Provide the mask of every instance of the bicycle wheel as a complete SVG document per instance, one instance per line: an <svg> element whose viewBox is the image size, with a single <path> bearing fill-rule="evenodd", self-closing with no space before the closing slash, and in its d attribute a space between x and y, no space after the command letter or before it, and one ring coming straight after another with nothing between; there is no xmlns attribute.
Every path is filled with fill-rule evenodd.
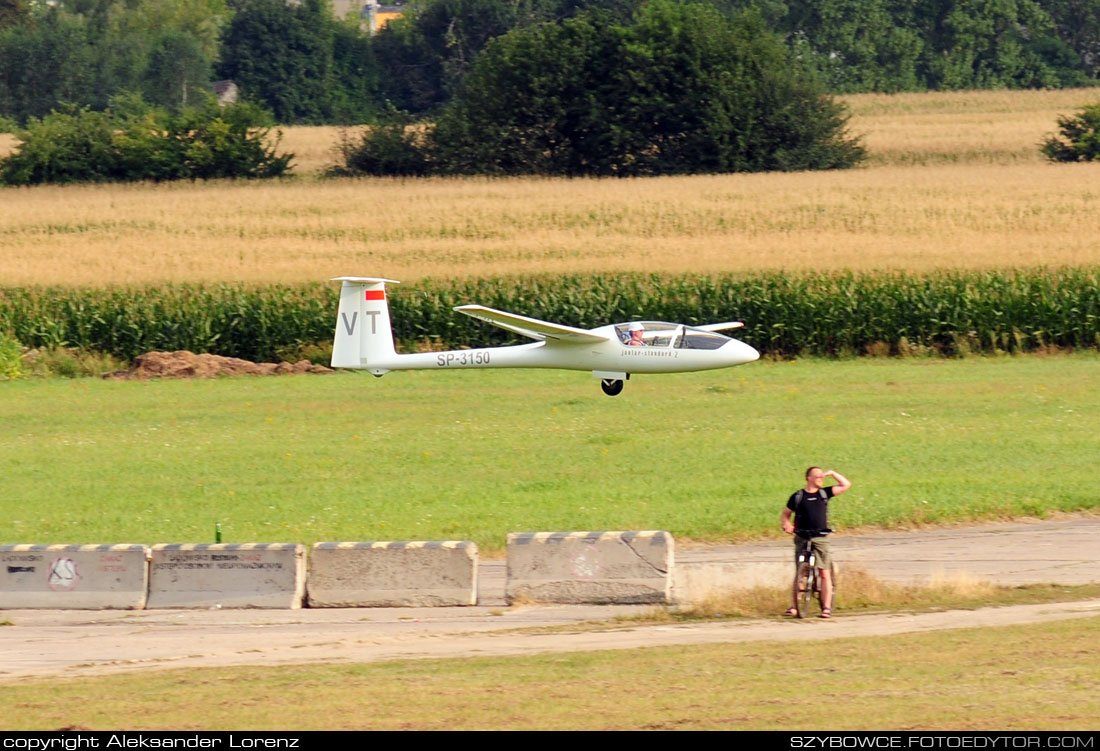
<svg viewBox="0 0 1100 751"><path fill-rule="evenodd" d="M815 574L812 565L808 562L804 561L799 563L796 575L797 590L796 603L797 614L798 618L805 618L809 611L810 603L814 596Z"/></svg>
<svg viewBox="0 0 1100 751"><path fill-rule="evenodd" d="M834 563L830 560L831 601L830 606L830 610L835 610L836 606L837 585L838 583L837 572L838 574L837 568Z"/></svg>

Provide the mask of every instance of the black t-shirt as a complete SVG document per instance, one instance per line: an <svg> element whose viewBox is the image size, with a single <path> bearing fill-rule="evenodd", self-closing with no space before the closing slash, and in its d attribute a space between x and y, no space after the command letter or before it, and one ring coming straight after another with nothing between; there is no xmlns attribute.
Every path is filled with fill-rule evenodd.
<svg viewBox="0 0 1100 751"><path fill-rule="evenodd" d="M827 514L828 501L833 495L834 486L823 488L816 493L810 493L800 490L791 495L786 505L795 515L795 531L805 531L810 532L828 529ZM802 494L802 503L798 504L798 495Z"/></svg>

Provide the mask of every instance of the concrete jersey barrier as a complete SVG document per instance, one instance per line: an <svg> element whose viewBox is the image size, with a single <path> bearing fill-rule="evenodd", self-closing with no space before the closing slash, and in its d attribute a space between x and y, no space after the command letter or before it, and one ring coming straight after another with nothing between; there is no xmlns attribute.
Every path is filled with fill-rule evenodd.
<svg viewBox="0 0 1100 751"><path fill-rule="evenodd" d="M17 544L0 546L0 609L141 609L145 606L147 588L149 547L136 544L94 545L45 545Z"/></svg>
<svg viewBox="0 0 1100 751"><path fill-rule="evenodd" d="M302 544L280 543L248 543L244 544L159 544L152 547L147 608L301 608L304 593L305 575L305 548Z"/></svg>
<svg viewBox="0 0 1100 751"><path fill-rule="evenodd" d="M674 547L673 537L666 531L612 531L608 532L571 532L509 533L507 540L506 600L511 603L521 600L573 604L587 603L614 604L664 603L669 601L671 593Z"/></svg>
<svg viewBox="0 0 1100 751"><path fill-rule="evenodd" d="M311 550L307 588L309 608L340 607L413 607L468 606L477 604L477 578L478 550L476 544L466 541L391 541L387 542L334 542L316 543Z"/></svg>

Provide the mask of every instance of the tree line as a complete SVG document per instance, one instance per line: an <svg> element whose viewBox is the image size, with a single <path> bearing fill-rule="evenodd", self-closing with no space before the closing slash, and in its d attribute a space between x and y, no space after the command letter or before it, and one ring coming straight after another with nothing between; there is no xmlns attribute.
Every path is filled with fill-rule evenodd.
<svg viewBox="0 0 1100 751"><path fill-rule="evenodd" d="M286 173L290 159L263 143L269 124L371 124L359 137L344 140L342 173L389 175L459 174L636 175L841 168L856 165L866 154L860 142L846 133L847 114L831 95L837 92L1070 86L1095 82L1100 74L1100 0L703 0L411 0L404 15L372 37L355 18L336 20L329 0L0 0L0 118L19 128L20 152L0 162L0 183L275 176ZM1051 159L1092 158L1095 127L1087 111L1080 121L1061 123L1068 142L1045 146ZM237 112L220 113L209 94L214 79L232 79L246 101Z"/></svg>
<svg viewBox="0 0 1100 751"><path fill-rule="evenodd" d="M344 144L347 171L369 174L447 174L647 176L652 175L832 169L855 166L864 156L864 147L846 132L847 116L839 103L824 95L817 81L767 29L757 11L745 11L728 20L710 4L651 0L623 24L606 12L578 14L559 23L536 24L493 38L470 66L455 96L429 120L408 128L401 120L363 131L360 143Z"/></svg>
<svg viewBox="0 0 1100 751"><path fill-rule="evenodd" d="M630 25L649 0L409 0L405 14L372 37L356 19L337 20L327 0L0 0L0 114L22 124L66 104L102 109L120 92L140 93L146 101L175 111L197 102L212 80L235 80L244 97L266 108L283 124L364 123L396 111L418 117L435 112L456 96L467 74L490 41L513 31L584 16L593 24ZM830 93L917 91L927 89L1066 87L1100 80L1100 0L706 0L727 19L751 9L803 67L813 72Z"/></svg>
<svg viewBox="0 0 1100 751"><path fill-rule="evenodd" d="M119 94L139 94L145 101L177 113L202 102L215 80L234 79L246 99L269 110L280 123L348 123L368 121L378 110L377 80L368 37L356 24L337 21L327 0L288 3L283 0L55 0L0 0L0 114L21 125L68 104L102 111Z"/></svg>

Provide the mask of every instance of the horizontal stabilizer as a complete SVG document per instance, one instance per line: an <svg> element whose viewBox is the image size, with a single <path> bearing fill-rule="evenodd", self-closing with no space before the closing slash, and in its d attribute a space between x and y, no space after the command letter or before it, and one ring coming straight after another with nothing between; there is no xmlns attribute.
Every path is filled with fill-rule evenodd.
<svg viewBox="0 0 1100 751"><path fill-rule="evenodd" d="M455 306L454 310L515 333L537 340L552 340L575 343L596 343L609 341L609 337L591 333L585 330L543 321L497 310L478 305Z"/></svg>
<svg viewBox="0 0 1100 751"><path fill-rule="evenodd" d="M371 284L381 283L392 284L398 284L399 282L394 280L379 278L345 276L332 278L330 281L345 281L354 283Z"/></svg>
<svg viewBox="0 0 1100 751"><path fill-rule="evenodd" d="M725 323L710 324L691 327L704 331L715 332L730 329L744 327L744 322L727 322Z"/></svg>

